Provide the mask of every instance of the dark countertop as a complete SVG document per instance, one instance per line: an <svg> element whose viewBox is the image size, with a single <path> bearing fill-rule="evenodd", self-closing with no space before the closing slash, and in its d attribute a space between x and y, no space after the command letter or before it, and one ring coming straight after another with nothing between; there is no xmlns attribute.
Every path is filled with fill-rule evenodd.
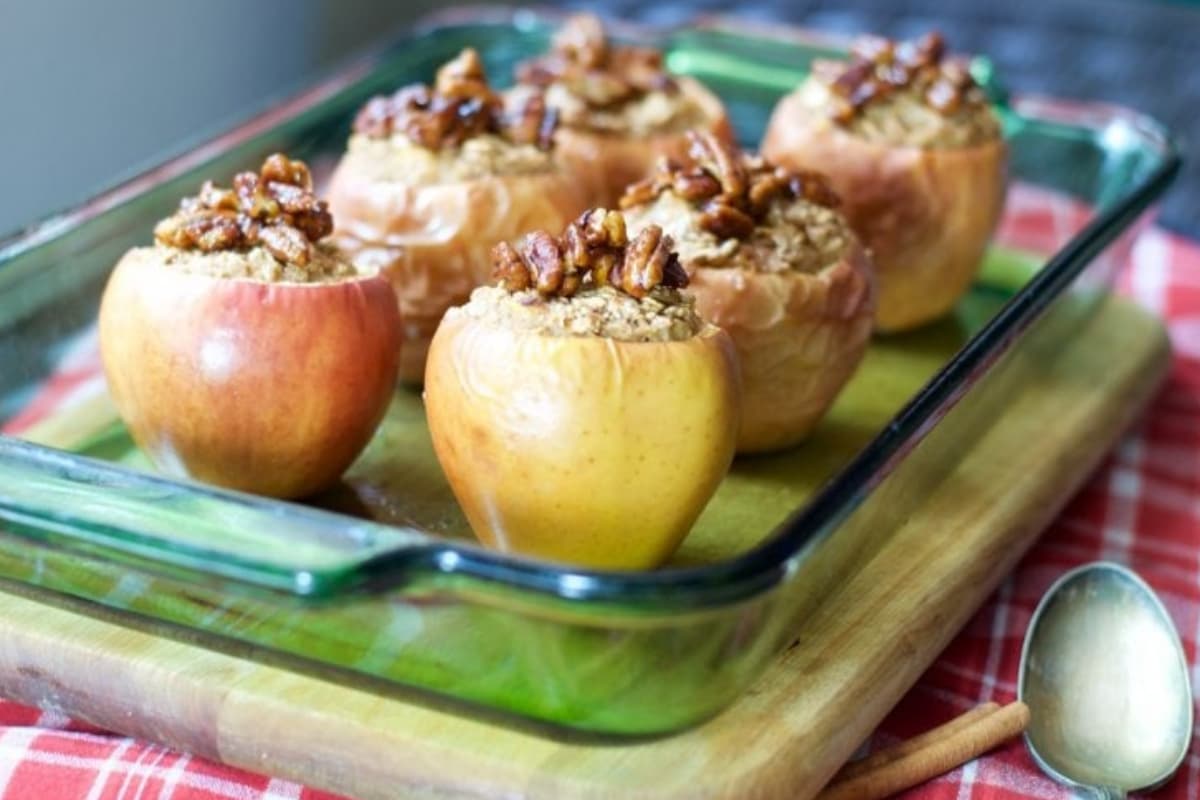
<svg viewBox="0 0 1200 800"><path fill-rule="evenodd" d="M650 6L638 0L606 0L571 5L613 15L662 24L680 23L699 13L725 14L743 20L764 21L775 20L843 33L874 32L906 38L936 27L945 34L954 49L985 54L996 63L1001 80L1011 91L1118 103L1154 116L1185 141L1200 149L1200 6L1151 0L1008 0L1002 3L983 3L972 0L759 0L746 3L729 0L670 1ZM1163 203L1161 223L1200 239L1200 155L1189 158L1185 152L1185 168Z"/></svg>

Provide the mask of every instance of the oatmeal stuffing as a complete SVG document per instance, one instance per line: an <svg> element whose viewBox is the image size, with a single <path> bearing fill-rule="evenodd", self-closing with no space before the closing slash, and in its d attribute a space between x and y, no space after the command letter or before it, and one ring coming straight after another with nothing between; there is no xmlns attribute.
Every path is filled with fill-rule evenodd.
<svg viewBox="0 0 1200 800"><path fill-rule="evenodd" d="M706 326L695 310L692 297L674 289L659 286L642 298L634 297L610 286L587 285L572 297L543 296L533 288L514 293L503 287L493 286L477 288L466 305L449 313L461 313L494 325L552 336L602 337L623 341L648 342L681 341L695 336Z"/></svg>
<svg viewBox="0 0 1200 800"><path fill-rule="evenodd" d="M149 259L160 268L224 279L241 279L272 283L313 283L332 282L357 277L361 273L343 258L334 247L323 242L314 246L310 260L304 266L281 261L265 248L258 246L245 251L212 251L184 250L162 245L133 249L130 257Z"/></svg>

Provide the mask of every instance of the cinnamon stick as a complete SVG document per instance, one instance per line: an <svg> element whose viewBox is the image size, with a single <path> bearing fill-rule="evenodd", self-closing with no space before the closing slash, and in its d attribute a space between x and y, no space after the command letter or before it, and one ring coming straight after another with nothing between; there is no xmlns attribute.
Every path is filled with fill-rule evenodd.
<svg viewBox="0 0 1200 800"><path fill-rule="evenodd" d="M962 716L970 718L964 723L961 717L920 737L924 744L916 746L912 740L880 752L863 761L873 761L873 765L856 765L853 774L841 776L819 794L817 800L879 800L938 776L975 758L1022 732L1029 722L1029 709L1023 702L1018 701L999 708L979 707Z"/></svg>
<svg viewBox="0 0 1200 800"><path fill-rule="evenodd" d="M876 770L881 767L948 737L952 734L986 716L990 715L1002 707L997 703L989 702L973 708L941 725L912 738L875 752L859 760L846 764L833 779L835 783L845 781L867 772Z"/></svg>

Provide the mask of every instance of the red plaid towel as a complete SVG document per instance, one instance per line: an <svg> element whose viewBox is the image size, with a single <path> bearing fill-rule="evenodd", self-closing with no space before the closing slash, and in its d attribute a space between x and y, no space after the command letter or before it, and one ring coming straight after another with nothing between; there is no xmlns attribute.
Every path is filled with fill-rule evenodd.
<svg viewBox="0 0 1200 800"><path fill-rule="evenodd" d="M872 737L872 748L918 734L982 702L1014 700L1021 640L1036 602L1056 577L1075 565L1102 558L1131 565L1159 592L1181 633L1190 663L1195 664L1200 633L1200 245L1152 229L1140 238L1120 282L1123 290L1167 319L1176 353L1169 382L1149 411L1036 546ZM0 700L0 800L168 800L337 800L333 795L220 765L91 728L60 716ZM1070 798L1070 792L1041 774L1019 742L1015 742L905 795L923 800L957 799ZM1021 187L1013 193L1000 238L1008 244L1044 253L1053 250L1081 225L1087 212L1053 196ZM1164 798L1200 798L1200 757L1194 747L1178 776L1155 795ZM81 364L68 365L53 386L59 402L96 375ZM44 395L33 412L39 417L57 402Z"/></svg>

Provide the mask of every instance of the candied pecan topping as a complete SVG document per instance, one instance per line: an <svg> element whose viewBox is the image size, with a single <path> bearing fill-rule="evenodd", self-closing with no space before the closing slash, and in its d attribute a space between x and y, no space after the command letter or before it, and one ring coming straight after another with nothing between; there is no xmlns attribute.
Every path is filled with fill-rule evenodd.
<svg viewBox="0 0 1200 800"><path fill-rule="evenodd" d="M569 224L560 238L540 230L526 235L515 247L504 241L492 249L493 268L492 276L498 285L513 293L534 289L543 296L572 297L582 288L610 286L637 298L645 297L656 287L685 288L689 281L673 249L673 241L656 225L650 225L631 241L627 235L624 217L620 212L606 209L591 209Z"/></svg>
<svg viewBox="0 0 1200 800"><path fill-rule="evenodd" d="M916 89L926 104L944 115L954 114L967 103L983 104L985 99L968 71L961 63L945 60L945 41L938 32L930 32L918 40L899 42L880 37L861 37L852 47L850 60L846 62L820 61L813 64L814 75L829 86L836 100L829 115L840 124L848 124L870 103L909 87Z"/></svg>
<svg viewBox="0 0 1200 800"><path fill-rule="evenodd" d="M553 84L561 84L591 107L596 109L611 108L654 91L676 92L678 86L665 70L661 53L655 49L626 46L613 46L608 42L603 24L599 18L590 14L578 14L569 18L553 39L551 50L547 54L521 63L516 69L518 83L545 88Z"/></svg>
<svg viewBox="0 0 1200 800"><path fill-rule="evenodd" d="M374 97L361 108L354 122L354 132L373 138L385 138L401 133L414 143L429 149L458 146L468 139L484 134L496 134L515 144L531 144L545 150L550 147L557 118L556 112L548 107L540 94L526 95L508 102L491 89L481 60L475 50L468 48L439 69L432 87L420 84L404 87L392 95Z"/></svg>
<svg viewBox="0 0 1200 800"><path fill-rule="evenodd" d="M182 249L195 249L207 252L226 250L243 250L262 245L280 262L304 266L311 260L313 244L333 232L333 222L326 203L315 198L309 170L303 162L276 153L268 157L258 173L244 172L234 176L232 189L219 188L207 180L196 197L184 198L175 214L159 222L154 231L156 240L162 244Z"/></svg>
<svg viewBox="0 0 1200 800"><path fill-rule="evenodd" d="M701 210L700 225L719 238L746 238L765 217L772 204L779 200L801 199L831 208L839 204L838 198L820 173L771 166L760 157L739 153L735 146L710 132L688 131L690 163L683 164L667 159L662 159L653 175L628 187L620 202L622 209L648 204L665 192L672 192Z"/></svg>

